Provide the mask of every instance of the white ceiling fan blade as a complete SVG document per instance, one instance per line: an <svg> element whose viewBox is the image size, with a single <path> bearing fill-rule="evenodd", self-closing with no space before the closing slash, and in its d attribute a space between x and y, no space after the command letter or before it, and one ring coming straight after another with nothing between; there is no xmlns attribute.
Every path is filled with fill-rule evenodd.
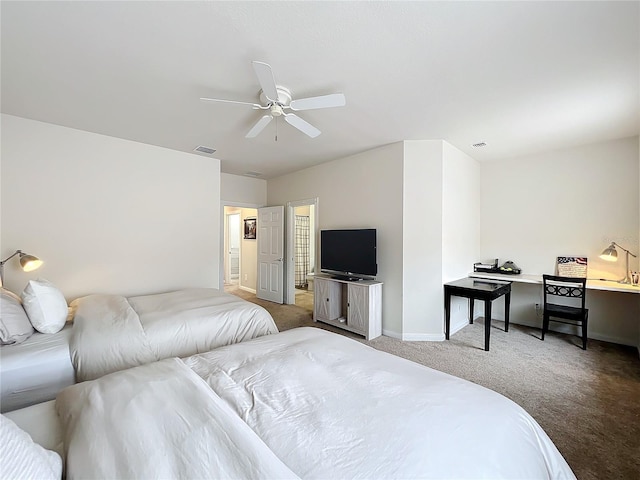
<svg viewBox="0 0 640 480"><path fill-rule="evenodd" d="M202 101L209 102L230 103L235 104L250 105L255 109L260 109L264 108L261 105L253 103L229 100L222 99L208 98L201 97L200 100Z"/></svg>
<svg viewBox="0 0 640 480"><path fill-rule="evenodd" d="M255 72L257 76L263 92L267 98L269 100L273 102L278 100L278 95L274 76L270 65L263 62L253 61L252 63Z"/></svg>
<svg viewBox="0 0 640 480"><path fill-rule="evenodd" d="M294 114L285 114L285 121L310 137L315 138L322 132L301 118Z"/></svg>
<svg viewBox="0 0 640 480"><path fill-rule="evenodd" d="M289 107L295 111L316 109L345 106L346 102L346 99L343 93L338 93L334 94L305 98L291 101Z"/></svg>
<svg viewBox="0 0 640 480"><path fill-rule="evenodd" d="M245 136L245 138L252 138L258 135L270 122L274 117L270 115L265 115L258 120L258 121L252 128Z"/></svg>

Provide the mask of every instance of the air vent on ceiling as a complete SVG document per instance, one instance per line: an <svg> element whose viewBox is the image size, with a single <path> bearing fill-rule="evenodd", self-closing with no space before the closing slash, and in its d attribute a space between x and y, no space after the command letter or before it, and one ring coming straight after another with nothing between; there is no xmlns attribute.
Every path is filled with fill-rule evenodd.
<svg viewBox="0 0 640 480"><path fill-rule="evenodd" d="M487 145L485 142L478 142L480 143L476 143L472 145L473 147L478 148L483 147Z"/></svg>
<svg viewBox="0 0 640 480"><path fill-rule="evenodd" d="M204 146L199 146L194 149L194 151L207 154L209 155L213 154L216 150L212 148Z"/></svg>
<svg viewBox="0 0 640 480"><path fill-rule="evenodd" d="M261 177L262 175L263 174L258 172L252 171L247 171L249 172L245 172L246 177L247 176L256 177Z"/></svg>

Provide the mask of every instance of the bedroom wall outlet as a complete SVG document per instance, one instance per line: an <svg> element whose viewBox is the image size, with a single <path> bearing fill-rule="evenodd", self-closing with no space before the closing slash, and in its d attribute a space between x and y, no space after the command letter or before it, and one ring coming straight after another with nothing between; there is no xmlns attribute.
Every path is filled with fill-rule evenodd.
<svg viewBox="0 0 640 480"><path fill-rule="evenodd" d="M536 316L540 317L541 315L542 317L542 309L540 304L536 302L535 307Z"/></svg>
<svg viewBox="0 0 640 480"><path fill-rule="evenodd" d="M248 280L248 275L246 272L244 275L244 279L245 281Z"/></svg>

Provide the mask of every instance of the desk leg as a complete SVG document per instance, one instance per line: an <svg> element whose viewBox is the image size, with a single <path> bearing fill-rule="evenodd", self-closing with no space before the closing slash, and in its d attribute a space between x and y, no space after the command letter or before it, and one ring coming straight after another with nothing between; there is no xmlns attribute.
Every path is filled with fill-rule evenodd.
<svg viewBox="0 0 640 480"><path fill-rule="evenodd" d="M473 324L474 309L474 300L476 300L472 297L470 298L469 299L469 323L472 324Z"/></svg>
<svg viewBox="0 0 640 480"><path fill-rule="evenodd" d="M490 340L491 318L491 309L492 301L486 298L485 302L485 351L489 351Z"/></svg>
<svg viewBox="0 0 640 480"><path fill-rule="evenodd" d="M445 339L449 341L450 329L450 305L451 295L445 287L444 297L445 319Z"/></svg>
<svg viewBox="0 0 640 480"><path fill-rule="evenodd" d="M505 332L508 332L509 328L509 324L510 306L510 300L511 292L507 292L505 295Z"/></svg>

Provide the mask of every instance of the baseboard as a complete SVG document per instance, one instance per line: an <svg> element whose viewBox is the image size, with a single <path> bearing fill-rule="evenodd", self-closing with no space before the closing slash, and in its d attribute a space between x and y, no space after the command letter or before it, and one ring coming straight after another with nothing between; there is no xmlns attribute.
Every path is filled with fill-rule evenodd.
<svg viewBox="0 0 640 480"><path fill-rule="evenodd" d="M465 321L450 325L450 335L454 334L465 327L465 326L469 325L469 323L468 319L465 319ZM443 338L444 340L444 336L443 334Z"/></svg>
<svg viewBox="0 0 640 480"><path fill-rule="evenodd" d="M240 285L238 288L241 290L246 291L251 293L256 294L256 290L251 288Z"/></svg>
<svg viewBox="0 0 640 480"><path fill-rule="evenodd" d="M591 339L622 345L630 346L638 348L638 345L634 343L627 338L605 335L589 330L588 333L588 338ZM554 322L550 322L550 332L554 332L572 335L580 335L579 328L561 324ZM541 332L541 323L521 322L516 322L510 321L510 324L520 325L540 330ZM500 318L495 320L503 321ZM483 318L481 316L477 318Z"/></svg>
<svg viewBox="0 0 640 480"><path fill-rule="evenodd" d="M412 333L402 334L402 340L405 341L444 341L445 337L444 333L440 334L430 334Z"/></svg>
<svg viewBox="0 0 640 480"><path fill-rule="evenodd" d="M382 330L382 335L392 338L399 339L397 340L402 340L402 335L399 333L394 331L383 329Z"/></svg>
<svg viewBox="0 0 640 480"><path fill-rule="evenodd" d="M444 334L427 334L415 333L401 334L397 332L384 329L383 328L382 333L385 336L403 341L442 341L445 339Z"/></svg>

